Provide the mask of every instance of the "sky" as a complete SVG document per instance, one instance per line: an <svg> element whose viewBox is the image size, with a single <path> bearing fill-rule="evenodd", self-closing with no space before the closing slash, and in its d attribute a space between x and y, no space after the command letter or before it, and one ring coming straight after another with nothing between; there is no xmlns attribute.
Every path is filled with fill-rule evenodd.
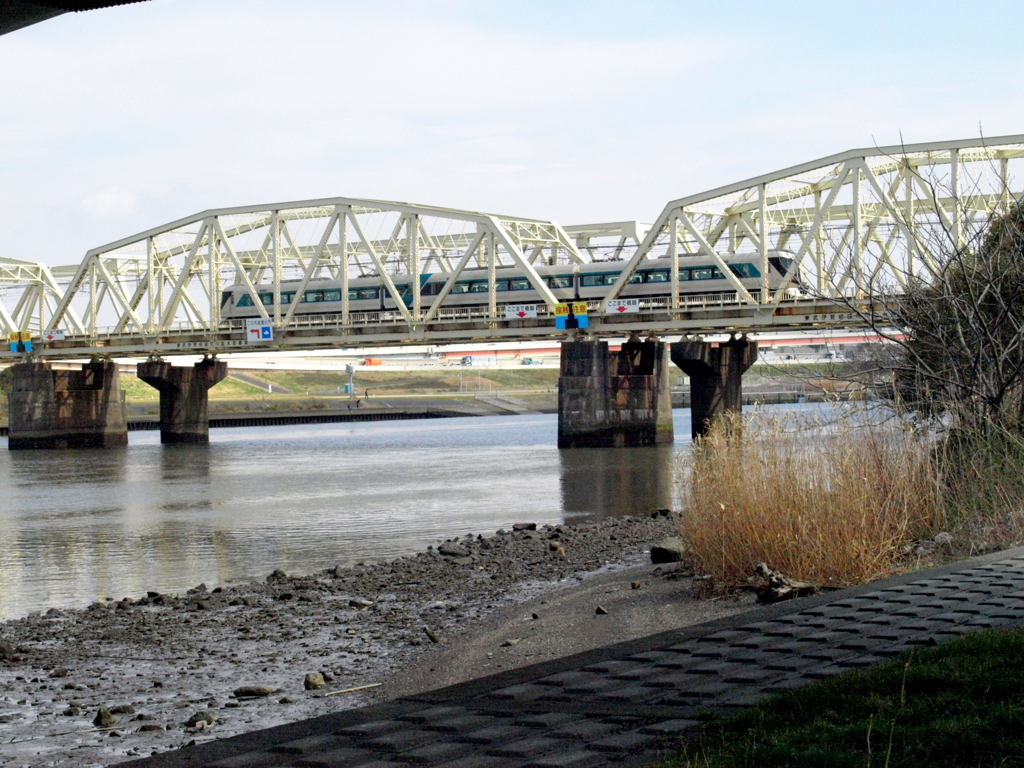
<svg viewBox="0 0 1024 768"><path fill-rule="evenodd" d="M856 147L1024 133L1022 16L1010 2L641 2L493 0L289 0L153 0L138 4L63 16L0 37L0 255L57 265L78 263L89 249L206 209L336 196L384 199L554 220L565 225L634 219L653 222L668 201Z"/></svg>

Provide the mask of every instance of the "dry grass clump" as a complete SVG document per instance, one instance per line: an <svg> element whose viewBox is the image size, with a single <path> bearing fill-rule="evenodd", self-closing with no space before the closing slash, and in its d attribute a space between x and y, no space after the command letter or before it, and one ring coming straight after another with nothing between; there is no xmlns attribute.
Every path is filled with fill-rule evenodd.
<svg viewBox="0 0 1024 768"><path fill-rule="evenodd" d="M795 579L826 586L845 586L870 580L895 571L901 560L900 546L912 538L935 535L942 520L942 497L930 454L930 445L895 420L867 422L848 415L830 419L799 417L785 420L756 411L751 415L722 420L696 445L684 476L684 512L681 533L690 545L695 567L719 584L743 584L759 561Z"/></svg>

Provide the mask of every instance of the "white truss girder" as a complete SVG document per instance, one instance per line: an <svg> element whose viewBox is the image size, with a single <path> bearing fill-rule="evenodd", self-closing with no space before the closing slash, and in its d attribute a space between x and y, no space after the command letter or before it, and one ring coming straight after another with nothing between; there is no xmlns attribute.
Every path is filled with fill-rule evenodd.
<svg viewBox="0 0 1024 768"><path fill-rule="evenodd" d="M799 271L803 284L819 297L848 298L883 285L889 290L905 283L909 275L927 279L937 247L960 247L972 226L1020 198L1011 188L1010 161L1024 157L1024 134L983 140L954 141L853 150L670 202L641 241L605 298L615 299L645 259L669 256L674 273L694 257L713 260L731 281L741 301L755 311L777 308ZM760 291L747 291L725 267L726 255L747 251L756 256L765 281ZM775 250L792 250L793 264L783 283L770 290L768 283L768 252ZM680 306L677 291L672 296L672 307Z"/></svg>
<svg viewBox="0 0 1024 768"><path fill-rule="evenodd" d="M341 198L318 200L206 211L89 251L46 318L46 327L55 328L68 321L76 307L82 312L82 332L95 337L104 325L118 332L152 334L184 329L216 331L220 325L221 289L227 285L243 284L261 313L281 329L293 323L302 293L311 281L328 278L347 282L351 276L378 276L405 323L413 325L433 316L463 269L514 265L523 271L547 304L558 303L535 269L529 254L540 248L556 263L578 263L584 260L566 232L557 223L411 204ZM408 280L413 294L412 308L406 307L395 279L418 274L432 270L453 273L441 297L421 297L419 279ZM281 284L300 282L291 304L280 304ZM270 315L256 296L258 290L272 290L275 298ZM342 322L349 316L347 285L343 294ZM491 303L496 304L492 278Z"/></svg>
<svg viewBox="0 0 1024 768"><path fill-rule="evenodd" d="M992 214L1006 209L1021 196L1013 190L1010 164L1024 157L1024 134L994 138L853 150L670 202L652 225L631 221L562 227L553 222L403 203L338 197L289 203L208 210L89 251L80 265L56 267L0 258L0 331L67 328L69 343L43 353L64 356L96 350L180 352L238 347L237 327L219 317L223 288L242 284L257 311L279 330L283 348L542 337L557 335L549 318L556 299L535 268L540 265L619 261L623 268L603 300L614 300L647 259L669 258L671 294L642 302L641 317L606 316L604 302L590 301L592 333L730 331L857 324L856 316L838 309L848 299L898 289L912 276L926 279L940 249L959 247ZM510 322L498 313L495 269L513 265L524 273L545 304L537 323ZM310 282L327 278L342 282L341 315L314 319L297 313L299 299ZM679 271L695 262L717 264L732 292L704 296L680 292ZM490 284L486 307L452 308L443 303L466 269L487 269ZM348 280L373 275L396 304L394 311L350 312ZM759 288L739 280L726 265L733 254L748 254L763 276ZM769 281L769 253L788 250L793 262L781 283ZM437 296L421 296L419 274L444 271L450 276ZM295 295L288 305L280 302L284 282ZM270 290L275 299L268 309L256 294ZM413 293L410 307L400 295L406 284ZM798 280L804 295L795 298L788 289Z"/></svg>

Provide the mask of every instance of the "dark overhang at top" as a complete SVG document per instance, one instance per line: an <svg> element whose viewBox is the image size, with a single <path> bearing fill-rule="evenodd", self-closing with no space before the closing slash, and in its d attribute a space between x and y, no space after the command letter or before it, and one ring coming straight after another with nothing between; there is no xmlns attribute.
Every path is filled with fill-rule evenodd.
<svg viewBox="0 0 1024 768"><path fill-rule="evenodd" d="M35 0L31 3L20 0L0 0L0 35L5 34L68 12L77 12L146 1L144 0L118 0L103 2L84 0Z"/></svg>

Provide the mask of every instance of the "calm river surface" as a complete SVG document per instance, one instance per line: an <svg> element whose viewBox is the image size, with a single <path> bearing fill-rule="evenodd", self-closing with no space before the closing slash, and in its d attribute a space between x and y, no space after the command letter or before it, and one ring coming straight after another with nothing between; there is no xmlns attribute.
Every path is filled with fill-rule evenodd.
<svg viewBox="0 0 1024 768"><path fill-rule="evenodd" d="M579 522L604 516L642 513L673 504L675 456L690 449L689 410L675 411L676 445L667 448L557 451L557 415L536 415L287 426L212 430L209 447L162 447L158 431L130 433L127 450L8 451L6 437L0 440L0 618L52 607L82 606L105 597L141 596L148 590L179 592L205 581L207 586L264 577L275 568L302 574L334 565L376 560L414 553L444 537L492 532L522 520L542 523Z"/></svg>

